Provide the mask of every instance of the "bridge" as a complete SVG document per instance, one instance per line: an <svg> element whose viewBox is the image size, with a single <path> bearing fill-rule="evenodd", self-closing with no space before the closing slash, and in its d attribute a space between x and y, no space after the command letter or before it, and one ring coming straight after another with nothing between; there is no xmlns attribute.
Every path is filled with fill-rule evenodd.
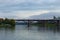
<svg viewBox="0 0 60 40"><path fill-rule="evenodd" d="M43 26L47 26L44 24L49 23L56 24L58 28L59 26L60 28L60 20L54 19L47 19L43 20L39 19L15 19L15 21L23 21L23 22L27 21L28 28L30 26L31 22L36 21L40 23L41 24L43 24Z"/></svg>
<svg viewBox="0 0 60 40"><path fill-rule="evenodd" d="M60 20L56 19L15 19L15 21L60 21Z"/></svg>

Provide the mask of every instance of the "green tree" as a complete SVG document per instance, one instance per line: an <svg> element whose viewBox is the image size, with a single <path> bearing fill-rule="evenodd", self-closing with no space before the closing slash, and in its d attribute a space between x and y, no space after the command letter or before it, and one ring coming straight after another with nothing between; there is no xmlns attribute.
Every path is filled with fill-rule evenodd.
<svg viewBox="0 0 60 40"><path fill-rule="evenodd" d="M9 24L13 26L15 26L15 20L14 19L10 19L10 20Z"/></svg>
<svg viewBox="0 0 60 40"><path fill-rule="evenodd" d="M4 24L9 24L9 19L5 18L4 22L3 20Z"/></svg>

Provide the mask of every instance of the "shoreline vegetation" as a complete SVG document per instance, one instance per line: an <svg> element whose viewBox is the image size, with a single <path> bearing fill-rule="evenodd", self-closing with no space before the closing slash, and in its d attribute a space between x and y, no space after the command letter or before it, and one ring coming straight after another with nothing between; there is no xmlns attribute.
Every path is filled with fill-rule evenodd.
<svg viewBox="0 0 60 40"><path fill-rule="evenodd" d="M30 25L37 26L39 27L37 28L42 28L40 27L52 30L60 31L60 27L59 27L55 24L50 23L46 23L45 25L37 23L33 24Z"/></svg>
<svg viewBox="0 0 60 40"><path fill-rule="evenodd" d="M4 18L6 19L0 18L0 29L2 27L6 28L7 27L14 27L15 25L15 21L16 20L12 19Z"/></svg>

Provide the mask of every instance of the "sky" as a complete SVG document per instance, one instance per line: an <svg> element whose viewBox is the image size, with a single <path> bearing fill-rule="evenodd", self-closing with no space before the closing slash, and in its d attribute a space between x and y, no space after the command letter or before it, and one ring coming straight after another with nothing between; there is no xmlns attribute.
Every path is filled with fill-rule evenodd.
<svg viewBox="0 0 60 40"><path fill-rule="evenodd" d="M0 18L17 18L21 19L30 17L31 16L43 14L51 12L60 12L60 0L0 0Z"/></svg>

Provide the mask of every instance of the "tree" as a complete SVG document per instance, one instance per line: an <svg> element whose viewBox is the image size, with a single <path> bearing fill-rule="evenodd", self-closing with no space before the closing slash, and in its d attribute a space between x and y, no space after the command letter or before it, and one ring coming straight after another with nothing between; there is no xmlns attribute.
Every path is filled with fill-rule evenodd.
<svg viewBox="0 0 60 40"><path fill-rule="evenodd" d="M5 18L4 22L3 20L4 24L9 24L9 19Z"/></svg>
<svg viewBox="0 0 60 40"><path fill-rule="evenodd" d="M14 19L10 19L10 20L9 24L13 26L15 26L15 20Z"/></svg>

